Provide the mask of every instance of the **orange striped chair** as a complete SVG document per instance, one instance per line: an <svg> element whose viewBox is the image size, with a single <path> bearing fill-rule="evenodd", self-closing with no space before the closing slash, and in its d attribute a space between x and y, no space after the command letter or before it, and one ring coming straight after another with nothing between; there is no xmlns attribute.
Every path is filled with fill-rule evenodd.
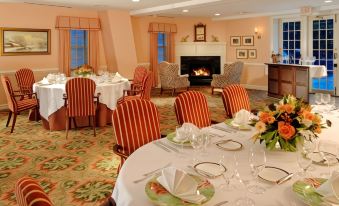
<svg viewBox="0 0 339 206"><path fill-rule="evenodd" d="M100 92L96 97L94 94L96 89L96 85L94 81L90 79L86 78L74 78L66 82L66 95L64 95L66 111L66 139L68 136L68 132L71 125L70 118L73 118L75 124L75 117L84 117L89 116L89 126L91 122L90 119L92 119L92 123L94 132L94 136L96 136L96 108L98 107ZM76 128L76 123L75 126Z"/></svg>
<svg viewBox="0 0 339 206"><path fill-rule="evenodd" d="M18 85L22 94L29 94L33 93L33 85L35 82L34 75L32 70L27 68L23 68L15 72L15 76L17 80Z"/></svg>
<svg viewBox="0 0 339 206"><path fill-rule="evenodd" d="M192 123L196 125L197 127L201 128L206 127L211 125L211 121L210 114L206 98L201 92L195 91L187 91L183 93L182 93L176 97L174 105L177 120L179 125L181 125L184 123Z"/></svg>
<svg viewBox="0 0 339 206"><path fill-rule="evenodd" d="M16 182L15 188L15 192L17 203L18 206L53 206L53 204L46 193L44 191L41 187L34 179L28 177L24 177L20 179Z"/></svg>
<svg viewBox="0 0 339 206"><path fill-rule="evenodd" d="M31 109L34 109L35 113L35 120L37 120L38 113L38 102L36 98L36 94L32 93L30 94L32 98L28 98L28 95L23 94L19 93L20 94L15 94L16 91L13 90L12 85L8 77L6 76L1 75L1 80L5 93L7 100L8 107L10 111L9 112L8 119L6 125L7 128L8 126L12 116L13 113L14 115L12 123L11 132L12 133L13 133L16 121L17 116L20 112Z"/></svg>
<svg viewBox="0 0 339 206"><path fill-rule="evenodd" d="M134 100L126 101L119 105L113 112L112 120L116 139L116 144L113 148L113 152L121 157L121 162L119 166L119 171L120 168L128 157L131 154L137 149L142 146L150 142L161 138L159 117L158 110L155 104L150 101L141 99L132 99Z"/></svg>
<svg viewBox="0 0 339 206"><path fill-rule="evenodd" d="M135 69L134 73L134 77L132 81L131 86L132 89L137 88L142 86L142 83L144 78L147 74L148 72L147 68L143 65L138 65Z"/></svg>
<svg viewBox="0 0 339 206"><path fill-rule="evenodd" d="M129 90L124 90L124 96L119 99L118 100L117 105L121 104L126 101L134 99L141 99L150 100L151 96L152 84L152 76L151 72L147 72L147 74L143 79L141 87L139 89ZM130 94L137 94L135 95L128 95Z"/></svg>
<svg viewBox="0 0 339 206"><path fill-rule="evenodd" d="M233 84L233 85L226 86L223 90L222 94L222 98L224 106L226 113L226 117L231 118L239 111L243 109L250 111L251 111L250 107L250 103L248 94L245 88L237 84Z"/></svg>

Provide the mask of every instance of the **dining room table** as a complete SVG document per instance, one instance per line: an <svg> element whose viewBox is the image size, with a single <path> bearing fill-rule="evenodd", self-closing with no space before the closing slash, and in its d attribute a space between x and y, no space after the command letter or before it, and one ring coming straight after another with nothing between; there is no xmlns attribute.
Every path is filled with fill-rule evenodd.
<svg viewBox="0 0 339 206"><path fill-rule="evenodd" d="M322 165L312 164L312 169L308 170L305 177L302 173L299 173L301 169L298 164L297 159L298 152L287 152L280 149L269 150L265 148L265 144L260 144L259 141L254 142L252 137L257 133L253 127L248 130L235 130L231 132L228 129L224 131L219 128L226 128L230 127L223 122L207 128L211 140L204 153L198 153L197 158L199 162L210 162L219 163L222 156L228 161L233 162L235 155L240 163L238 170L247 170L249 151L252 148L261 148L265 149L267 158L266 167L275 167L288 172L288 174L293 174L292 178L280 184L259 179L256 184L265 188L264 194L256 194L249 192L246 188L238 187L238 178L232 177L229 185L233 185L233 189L222 189L221 185L225 183L225 178L221 175L215 178L210 178L206 177L216 190L213 197L203 205L209 206L226 205L236 205L235 201L247 194L249 198L253 199L256 206L302 206L306 204L292 189L295 182L306 177L319 177L331 171L339 169L337 163L329 167ZM192 159L194 152L193 147L182 147L175 144L167 138L163 138L155 141L163 143L167 150L160 146L156 142L151 142L139 148L129 156L123 165L118 175L112 195L118 206L150 205L154 205L146 193L145 188L147 184L155 175L159 175L159 171L153 175L145 177L144 174L169 165L190 174L199 175L196 170L191 169L197 163ZM323 141L332 141L339 145L339 112L337 110L323 114L323 121L328 120L332 121L332 126L323 129L316 142ZM242 149L234 151L227 151L219 148L216 143L222 140L230 140L234 140L242 144ZM252 180L250 169L248 173L244 172L243 179ZM176 150L169 148L174 146Z"/></svg>
<svg viewBox="0 0 339 206"><path fill-rule="evenodd" d="M58 130L66 130L66 115L65 101L63 98L66 93L65 89L66 81L56 83L56 82L51 83L45 82L46 83L40 82L36 82L33 86L33 91L36 92L39 103L39 111L41 119L42 119L43 127L51 131ZM130 90L130 83L126 78L122 78L117 81L96 81L96 87L95 96L100 93L98 106L96 116L96 122L97 126L102 127L112 122L111 118L112 112L117 106L118 99L122 97L124 90ZM76 117L76 123L78 127L84 126L88 126L89 122L88 118L80 117ZM66 79L74 78L70 77Z"/></svg>

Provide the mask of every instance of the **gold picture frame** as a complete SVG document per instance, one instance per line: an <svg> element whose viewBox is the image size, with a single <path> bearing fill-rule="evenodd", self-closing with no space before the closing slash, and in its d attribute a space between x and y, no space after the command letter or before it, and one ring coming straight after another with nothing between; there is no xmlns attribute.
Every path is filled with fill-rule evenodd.
<svg viewBox="0 0 339 206"><path fill-rule="evenodd" d="M247 49L237 49L236 52L236 58L239 59L247 59L248 57L248 53Z"/></svg>
<svg viewBox="0 0 339 206"><path fill-rule="evenodd" d="M195 42L206 42L206 25L205 25L201 23L200 23L196 25L194 25L194 31L195 35L194 36Z"/></svg>
<svg viewBox="0 0 339 206"><path fill-rule="evenodd" d="M254 46L254 36L242 36L242 46Z"/></svg>
<svg viewBox="0 0 339 206"><path fill-rule="evenodd" d="M251 59L257 59L257 50L255 49L249 49L248 52L248 58Z"/></svg>
<svg viewBox="0 0 339 206"><path fill-rule="evenodd" d="M241 37L239 36L231 36L230 39L230 45L233 46L241 46Z"/></svg>
<svg viewBox="0 0 339 206"><path fill-rule="evenodd" d="M1 43L0 52L2 56L8 56L29 55L47 55L51 53L51 29L41 29L19 28L0 28L0 33Z"/></svg>

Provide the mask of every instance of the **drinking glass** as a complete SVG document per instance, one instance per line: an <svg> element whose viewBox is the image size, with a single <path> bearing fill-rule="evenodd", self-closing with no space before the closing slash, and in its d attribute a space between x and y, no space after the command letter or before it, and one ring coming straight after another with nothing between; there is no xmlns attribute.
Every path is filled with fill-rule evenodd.
<svg viewBox="0 0 339 206"><path fill-rule="evenodd" d="M329 112L330 110L331 96L330 94L323 94L322 97L322 102L325 106L324 105L325 110L324 108L325 111L323 112Z"/></svg>
<svg viewBox="0 0 339 206"><path fill-rule="evenodd" d="M307 173L308 168L310 167L312 163L312 159L306 157L303 151L298 151L297 154L297 158L298 166L300 167L301 171L300 170L299 174L301 177L305 177Z"/></svg>
<svg viewBox="0 0 339 206"><path fill-rule="evenodd" d="M197 159L198 153L202 148L203 144L203 140L202 135L198 132L192 132L190 136L190 139L191 145L193 148L194 149L193 162L194 163L198 162L198 157Z"/></svg>
<svg viewBox="0 0 339 206"><path fill-rule="evenodd" d="M266 153L264 148L262 147L256 147L256 145L255 145L251 147L249 154L249 162L251 170L251 173L253 177L253 185L249 185L248 189L251 193L258 194L262 194L265 192L265 188L259 185L258 176L261 171L265 168L266 164Z"/></svg>
<svg viewBox="0 0 339 206"><path fill-rule="evenodd" d="M305 157L305 158L309 158L309 155L314 152L316 148L316 144L315 140L311 141L312 140L307 140L305 139L303 144L302 147L302 151ZM313 164L311 164L308 169L310 171L316 170L314 169L316 168L311 165Z"/></svg>
<svg viewBox="0 0 339 206"><path fill-rule="evenodd" d="M318 105L322 104L322 94L320 93L315 93L314 97L315 99L315 104Z"/></svg>
<svg viewBox="0 0 339 206"><path fill-rule="evenodd" d="M209 131L205 129L204 131L204 128L201 132L202 138L202 153L205 155L207 155L207 147L210 145L211 141L211 137L208 132Z"/></svg>
<svg viewBox="0 0 339 206"><path fill-rule="evenodd" d="M230 161L227 159L226 159L224 154L223 153L220 157L219 164L221 168L222 172L223 171L225 166L226 168L227 169L223 172L222 177L224 180L224 182L223 183L219 185L219 187L222 191L229 190L233 190L232 184L231 186L230 184L230 180L234 177L235 173L235 161Z"/></svg>
<svg viewBox="0 0 339 206"><path fill-rule="evenodd" d="M177 136L176 140L180 145L180 152L178 153L179 157L186 157L184 150L184 144L188 139L189 133L187 129L188 128L184 128L180 126L177 126L176 129L176 138Z"/></svg>
<svg viewBox="0 0 339 206"><path fill-rule="evenodd" d="M337 161L339 161L335 158L338 156L338 146L335 142L327 140L321 140L323 141L319 141L318 150L324 161L324 162L327 166L327 170L326 172L321 174L321 177L328 178L330 177L332 172L330 167L332 162Z"/></svg>

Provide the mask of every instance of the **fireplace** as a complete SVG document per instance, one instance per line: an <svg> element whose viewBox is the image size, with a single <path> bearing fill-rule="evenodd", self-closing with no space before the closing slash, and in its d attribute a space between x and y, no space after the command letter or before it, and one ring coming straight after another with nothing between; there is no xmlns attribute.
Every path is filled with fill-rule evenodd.
<svg viewBox="0 0 339 206"><path fill-rule="evenodd" d="M220 74L220 56L181 56L181 63L180 67L181 69L181 74L188 74L189 76L190 84L193 85L209 85L212 80L212 75L215 74Z"/></svg>

